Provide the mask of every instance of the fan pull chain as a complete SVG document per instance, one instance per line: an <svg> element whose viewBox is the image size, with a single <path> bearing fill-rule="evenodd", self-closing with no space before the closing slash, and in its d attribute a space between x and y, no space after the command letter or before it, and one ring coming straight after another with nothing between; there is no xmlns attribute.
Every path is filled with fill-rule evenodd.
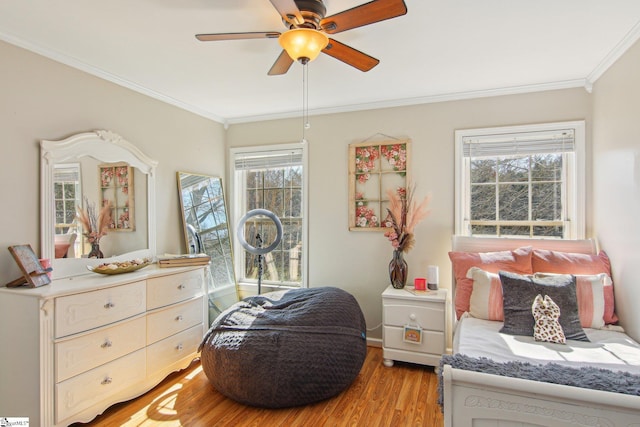
<svg viewBox="0 0 640 427"><path fill-rule="evenodd" d="M302 117L303 123L302 138L302 142L306 142L306 130L310 128L309 118L308 113L309 106L308 105L308 65L306 62L303 66L303 112Z"/></svg>

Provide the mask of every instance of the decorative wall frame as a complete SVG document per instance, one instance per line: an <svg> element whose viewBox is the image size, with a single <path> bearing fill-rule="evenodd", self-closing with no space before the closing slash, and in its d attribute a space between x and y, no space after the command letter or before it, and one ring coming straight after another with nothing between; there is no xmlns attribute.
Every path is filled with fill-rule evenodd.
<svg viewBox="0 0 640 427"><path fill-rule="evenodd" d="M100 206L110 205L112 208L112 222L110 226L110 231L135 231L134 191L134 176L133 168L126 162L99 164L100 200Z"/></svg>
<svg viewBox="0 0 640 427"><path fill-rule="evenodd" d="M387 193L388 189L406 188L411 154L411 139L392 139L374 142L368 141L349 144L349 230L354 231L383 231L387 229L380 225L387 215L388 198Z"/></svg>

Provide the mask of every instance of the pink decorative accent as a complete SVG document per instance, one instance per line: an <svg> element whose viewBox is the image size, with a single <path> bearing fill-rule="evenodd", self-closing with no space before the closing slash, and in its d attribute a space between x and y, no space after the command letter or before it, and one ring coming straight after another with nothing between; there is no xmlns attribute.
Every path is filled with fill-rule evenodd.
<svg viewBox="0 0 640 427"><path fill-rule="evenodd" d="M607 254L603 251L596 255L561 252L555 251L534 249L532 257L532 267L534 272L543 272L578 275L590 275L604 273L611 277L611 265ZM604 286L604 293L605 304L604 315L604 320L606 324L612 324L617 323L618 318L615 312L614 294L613 283L609 286Z"/></svg>
<svg viewBox="0 0 640 427"><path fill-rule="evenodd" d="M46 270L50 268L51 268L51 263L50 259L46 258L42 259L39 259L39 261L42 267ZM52 274L50 270L49 272L47 272L48 277L51 278L52 276Z"/></svg>
<svg viewBox="0 0 640 427"><path fill-rule="evenodd" d="M585 277L577 278L576 279L576 289L579 315L582 327L592 327L594 319L594 296L591 282ZM602 294L601 298L603 298Z"/></svg>
<svg viewBox="0 0 640 427"><path fill-rule="evenodd" d="M469 306L471 294L473 286L473 279L467 277L467 273L470 268L475 266L489 272L496 273L501 270L509 271L520 274L532 274L531 261L532 247L524 247L511 251L505 251L481 253L461 252L449 252L449 257L452 262L456 284L455 301L454 301L456 313L458 319L465 312L469 311Z"/></svg>
<svg viewBox="0 0 640 427"><path fill-rule="evenodd" d="M491 275L491 285L489 293L488 308L490 320L502 321L504 320L503 299L502 287L500 279L498 275Z"/></svg>

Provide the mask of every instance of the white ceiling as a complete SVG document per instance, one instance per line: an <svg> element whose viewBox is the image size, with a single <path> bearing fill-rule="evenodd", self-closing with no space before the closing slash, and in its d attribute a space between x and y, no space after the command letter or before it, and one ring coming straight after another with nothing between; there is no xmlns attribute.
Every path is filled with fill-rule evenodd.
<svg viewBox="0 0 640 427"><path fill-rule="evenodd" d="M587 88L629 47L640 37L640 0L406 0L408 15L333 35L335 39L379 59L381 64L369 72L363 73L327 55L322 55L308 65L309 107L311 114L346 111L511 93L581 86ZM0 39L14 44L222 123L234 123L300 115L303 101L302 66L296 62L285 76L266 76L281 49L276 39L198 42L195 33L262 31L281 31L285 29L270 0L0 0ZM327 16L363 4L368 0L325 0Z"/></svg>

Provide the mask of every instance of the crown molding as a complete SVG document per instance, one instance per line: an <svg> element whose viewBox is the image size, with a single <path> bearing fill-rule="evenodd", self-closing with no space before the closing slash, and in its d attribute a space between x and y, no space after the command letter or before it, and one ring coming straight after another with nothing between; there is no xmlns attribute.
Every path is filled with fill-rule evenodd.
<svg viewBox="0 0 640 427"><path fill-rule="evenodd" d="M479 98L510 95L537 92L583 87L590 92L590 85L586 78L571 80L519 86L472 91L442 94L366 103L355 104L324 108L310 109L308 114L313 116L389 108L408 106L433 103L464 100ZM300 117L301 111L297 110L272 114L238 117L226 119L229 124L235 124Z"/></svg>
<svg viewBox="0 0 640 427"><path fill-rule="evenodd" d="M211 120L227 125L227 121L223 118L215 114L192 105L155 91L128 80L119 77L106 71L83 62L77 59L45 47L30 42L14 36L8 33L0 31L0 40L38 54L55 61L79 70L142 94Z"/></svg>
<svg viewBox="0 0 640 427"><path fill-rule="evenodd" d="M639 20L623 38L600 62L587 77L588 82L590 87L635 43L640 39L640 22Z"/></svg>
<svg viewBox="0 0 640 427"><path fill-rule="evenodd" d="M308 114L314 116L408 106L441 102L465 100L477 98L492 97L582 87L591 93L593 83L640 38L640 22L638 22L586 78L562 81L471 91L428 95L416 97L356 104L349 104L332 107L310 109ZM233 124L237 124L281 119L296 118L302 114L299 110L293 110L270 114L260 115L229 117L222 117L211 112L168 96L85 63L77 59L61 53L27 41L6 32L0 32L0 40L4 41L82 71L187 111L222 124L226 130Z"/></svg>

